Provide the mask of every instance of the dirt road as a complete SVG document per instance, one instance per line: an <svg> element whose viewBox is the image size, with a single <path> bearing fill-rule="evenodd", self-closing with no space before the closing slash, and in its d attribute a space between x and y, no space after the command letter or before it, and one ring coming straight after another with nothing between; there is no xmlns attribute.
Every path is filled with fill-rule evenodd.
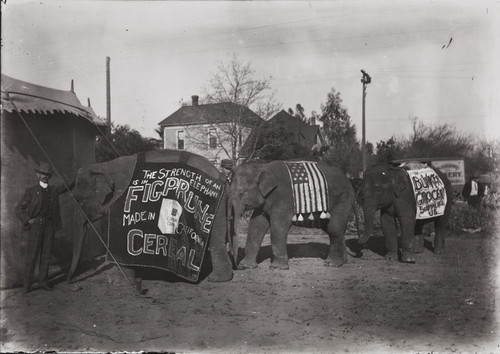
<svg viewBox="0 0 500 354"><path fill-rule="evenodd" d="M328 250L328 237L322 233L298 228L289 238L290 270L269 270L271 252L267 235L259 256L260 268L236 272L233 281L226 283L213 283L203 280L198 284L191 284L162 272L155 274L141 274L146 295L137 295L121 276L116 267L105 264L94 264L99 270L89 270L79 276L81 280L73 284L67 284L60 278L52 292L35 291L23 296L21 289L1 290L2 351L150 351L254 353L296 352L407 353L473 353L500 352L497 311L498 290L497 253L491 247L499 242L498 237L484 233L451 235L447 240L447 253L438 257L427 248L415 264L387 263L382 256L383 238L373 238L361 257L349 256L349 263L341 268L329 268L322 266ZM352 245L356 237L348 234L348 245Z"/></svg>

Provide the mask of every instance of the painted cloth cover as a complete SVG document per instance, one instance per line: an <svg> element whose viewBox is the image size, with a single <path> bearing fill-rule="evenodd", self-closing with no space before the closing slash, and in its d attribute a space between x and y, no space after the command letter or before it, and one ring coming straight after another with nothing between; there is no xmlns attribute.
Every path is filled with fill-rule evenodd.
<svg viewBox="0 0 500 354"><path fill-rule="evenodd" d="M296 215L291 219L294 221L303 221L305 216L310 220L314 220L315 215L319 215L321 219L326 219L330 217L328 210L328 186L324 175L318 166L316 162L302 161L287 161L285 164L289 172L293 194L294 206Z"/></svg>
<svg viewBox="0 0 500 354"><path fill-rule="evenodd" d="M416 219L425 219L443 215L446 207L447 199L445 186L443 182L433 169L428 167L420 169L406 171L408 174L412 183L414 193L416 202Z"/></svg>
<svg viewBox="0 0 500 354"><path fill-rule="evenodd" d="M145 153L138 154L134 171L129 184L120 196L110 206L108 229L108 247L114 254L116 261L120 264L130 266L152 267L172 272L190 281L197 282L218 206L224 192L224 180L215 177L213 170L218 171L208 161L201 163L200 158L193 154L165 151L163 161L146 160ZM167 161L168 155L181 157L172 161Z"/></svg>

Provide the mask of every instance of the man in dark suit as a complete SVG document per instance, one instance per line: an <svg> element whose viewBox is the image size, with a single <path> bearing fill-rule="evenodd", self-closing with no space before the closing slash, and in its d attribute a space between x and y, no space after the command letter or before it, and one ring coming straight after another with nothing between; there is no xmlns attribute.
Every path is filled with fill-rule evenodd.
<svg viewBox="0 0 500 354"><path fill-rule="evenodd" d="M52 290L48 283L48 271L55 231L60 230L62 227L59 204L59 194L66 192L68 190L64 184L53 186L48 185L53 172L49 164L43 161L36 170L39 182L38 184L27 189L23 197L16 205L15 209L16 215L28 232L28 237L23 285L27 294L31 290L37 258L40 254L39 278L38 283L41 289L48 291Z"/></svg>
<svg viewBox="0 0 500 354"><path fill-rule="evenodd" d="M485 194L485 186L479 182L479 178L478 174L473 174L469 181L464 185L462 192L463 197L467 201L469 205L475 208L479 208L481 201Z"/></svg>

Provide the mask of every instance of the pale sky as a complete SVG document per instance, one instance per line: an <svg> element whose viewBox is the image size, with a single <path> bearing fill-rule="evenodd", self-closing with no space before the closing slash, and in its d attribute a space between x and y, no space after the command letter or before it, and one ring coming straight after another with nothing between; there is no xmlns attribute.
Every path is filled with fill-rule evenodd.
<svg viewBox="0 0 500 354"><path fill-rule="evenodd" d="M181 101L190 102L192 94L200 95L218 60L227 61L233 52L256 70L256 77L271 76L276 97L285 110L300 103L308 115L314 110L318 113L332 87L339 91L361 139L362 89L360 69L364 69L373 79L367 89L366 108L366 140L374 142L411 133L410 118L416 116L425 124L452 123L461 131L472 131L487 139L500 138L500 77L498 65L500 57L500 3L496 1L283 1L193 2L149 1L52 1L2 0L2 73L18 79L58 89L69 90L71 79L75 80L75 92L84 105L89 97L98 116L106 117L106 56L111 57L111 88L112 120L117 124L128 124L145 136L158 137L154 131L159 122L178 109Z"/></svg>

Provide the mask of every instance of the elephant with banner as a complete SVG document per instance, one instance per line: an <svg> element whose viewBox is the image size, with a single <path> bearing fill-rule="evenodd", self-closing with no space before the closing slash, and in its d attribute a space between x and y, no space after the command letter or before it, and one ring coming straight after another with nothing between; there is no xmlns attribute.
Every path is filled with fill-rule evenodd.
<svg viewBox="0 0 500 354"><path fill-rule="evenodd" d="M450 216L453 197L452 185L444 173L438 170L416 162L411 162L402 167L396 167L388 165L379 165L370 167L365 171L362 185L363 209L365 224L364 233L357 242L363 246L369 239L374 228L374 218L376 211L380 209L382 230L385 237L387 252L385 258L389 260L398 259L398 249L396 220L398 218L402 234L402 249L401 260L404 262L415 263L417 254L423 251L423 244L422 227L429 222L433 222L435 230L434 253L439 254L445 252L445 237L447 225ZM442 214L438 216L427 215L417 219L417 211L424 210L432 211L437 206L441 206ZM415 190L427 186L435 185L435 189L425 192ZM417 174L410 177L410 171L426 171L421 177ZM411 177L415 181L412 185Z"/></svg>
<svg viewBox="0 0 500 354"><path fill-rule="evenodd" d="M209 281L228 281L232 279L233 273L232 263L227 250L227 201L223 191L225 187L225 177L205 158L191 153L174 150L155 150L144 153L121 157L114 160L79 168L73 193L82 210L82 230L75 236L72 261L66 280L71 281L79 263L90 222L104 219L108 221L108 233L102 236L108 236L108 246L113 246L113 238L120 234L118 241L127 251L128 260L119 261L132 276L134 267L129 260L136 257L168 258L169 264L175 267L186 265L199 271L205 248L209 248L212 264L212 271L208 277ZM203 239L185 221L181 231L179 215L183 212L191 218L189 223L196 219L210 237ZM202 174L205 180L221 189L216 194L212 193L213 201L218 200L217 205L205 206L202 202L202 195L211 193L202 180ZM200 245L194 266L194 252L175 244L182 241ZM144 208L154 205L162 205L152 212L133 212L133 204L140 204ZM149 215L149 224L152 230L142 232L138 224ZM165 209L165 204L178 204L178 209ZM156 171L145 169L142 165L147 166L159 166ZM116 232L112 229L128 227L125 231ZM169 232L174 233L177 239L163 234ZM197 280L197 276L191 275L186 279ZM177 216L177 224L173 225L171 220ZM165 167L173 165L181 167L170 169ZM141 174L144 180L137 179L137 173ZM209 233L207 225L212 226ZM154 263L147 266L155 267Z"/></svg>
<svg viewBox="0 0 500 354"><path fill-rule="evenodd" d="M234 209L236 236L241 230L239 219L246 210L253 210L249 224L244 257L238 265L238 269L257 268L256 257L266 232L270 230L272 251L273 255L271 268L288 269L287 234L293 223L297 225L319 227L329 234L330 242L329 252L325 260L325 266L340 266L347 262L347 254L344 235L354 202L354 192L346 176L340 169L323 163L290 161L275 161L267 163L251 162L240 165L235 169L230 186L230 203ZM236 238L233 242L233 253L237 254L238 243Z"/></svg>

